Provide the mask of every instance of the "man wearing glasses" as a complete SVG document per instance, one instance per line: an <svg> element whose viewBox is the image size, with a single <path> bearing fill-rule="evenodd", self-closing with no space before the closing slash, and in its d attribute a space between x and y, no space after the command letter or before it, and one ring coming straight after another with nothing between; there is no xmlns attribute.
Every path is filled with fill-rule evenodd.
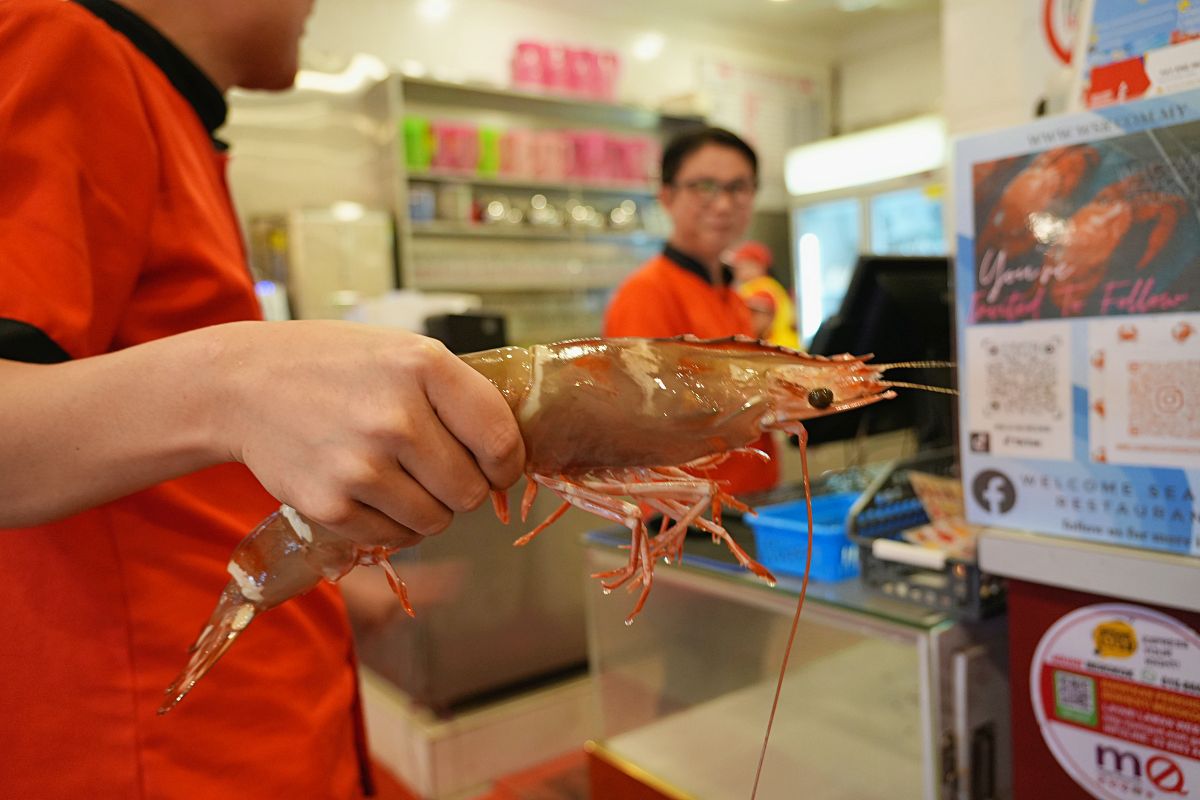
<svg viewBox="0 0 1200 800"><path fill-rule="evenodd" d="M757 158L753 149L737 135L724 129L710 127L687 131L673 139L663 150L659 202L673 221L673 230L661 254L644 264L617 289L605 315L604 336L670 337L686 333L710 339L755 332L750 310L732 287L732 273L720 256L743 237L750 222L757 185ZM773 459L768 463L752 455L736 454L707 475L726 482L730 493L739 494L771 488L778 482L778 467ZM774 457L774 442L766 435L754 446Z"/></svg>

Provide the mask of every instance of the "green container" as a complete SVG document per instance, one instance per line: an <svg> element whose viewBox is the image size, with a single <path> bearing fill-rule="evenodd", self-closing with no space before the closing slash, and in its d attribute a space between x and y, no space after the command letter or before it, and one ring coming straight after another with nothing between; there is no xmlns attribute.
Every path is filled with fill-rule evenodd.
<svg viewBox="0 0 1200 800"><path fill-rule="evenodd" d="M403 134L405 162L408 170L415 171L421 171L428 170L432 161L434 144L429 119L416 115L406 115L403 121Z"/></svg>
<svg viewBox="0 0 1200 800"><path fill-rule="evenodd" d="M481 175L494 176L499 173L500 163L500 142L502 134L501 129L485 126L479 126L479 150L478 171Z"/></svg>

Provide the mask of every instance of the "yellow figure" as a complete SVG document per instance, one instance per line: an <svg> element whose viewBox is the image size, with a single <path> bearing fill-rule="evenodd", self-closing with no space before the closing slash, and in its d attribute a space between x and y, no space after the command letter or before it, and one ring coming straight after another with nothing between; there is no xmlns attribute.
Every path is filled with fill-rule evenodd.
<svg viewBox="0 0 1200 800"><path fill-rule="evenodd" d="M796 326L795 308L792 299L783 287L769 272L773 260L770 250L760 242L747 241L734 250L730 258L737 291L751 311L757 336L771 343L794 349L800 349Z"/></svg>

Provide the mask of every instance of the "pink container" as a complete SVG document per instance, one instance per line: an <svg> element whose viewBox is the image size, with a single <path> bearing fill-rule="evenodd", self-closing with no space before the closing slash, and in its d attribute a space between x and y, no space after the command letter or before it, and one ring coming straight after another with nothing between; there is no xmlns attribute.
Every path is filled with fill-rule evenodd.
<svg viewBox="0 0 1200 800"><path fill-rule="evenodd" d="M610 157L610 135L601 131L575 131L570 134L573 151L573 158L570 168L570 175L586 182L607 182L613 179Z"/></svg>
<svg viewBox="0 0 1200 800"><path fill-rule="evenodd" d="M597 66L595 90L595 98L611 102L615 100L617 83L620 69L620 63L618 55L612 51L603 51L597 54Z"/></svg>
<svg viewBox="0 0 1200 800"><path fill-rule="evenodd" d="M510 129L502 134L500 141L500 172L504 175L516 177L530 177L534 175L535 151L534 153L535 138L533 132L521 129Z"/></svg>
<svg viewBox="0 0 1200 800"><path fill-rule="evenodd" d="M642 181L653 182L660 180L660 173L662 152L661 143L652 137L640 137L642 141L641 161Z"/></svg>
<svg viewBox="0 0 1200 800"><path fill-rule="evenodd" d="M570 94L581 97L594 98L597 94L599 78L599 63L597 54L590 49L569 47L564 49L565 57L566 92Z"/></svg>
<svg viewBox="0 0 1200 800"><path fill-rule="evenodd" d="M538 131L533 134L533 176L546 180L560 181L565 179L571 169L571 148L569 138L561 131Z"/></svg>
<svg viewBox="0 0 1200 800"><path fill-rule="evenodd" d="M548 45L546 49L546 64L543 85L545 91L552 93L562 94L568 92L568 73L566 48L560 45Z"/></svg>
<svg viewBox="0 0 1200 800"><path fill-rule="evenodd" d="M628 182L636 181L637 166L632 159L631 138L614 135L610 135L607 139L608 158L613 181Z"/></svg>
<svg viewBox="0 0 1200 800"><path fill-rule="evenodd" d="M609 150L614 180L636 183L649 182L656 169L654 162L657 158L656 144L651 137L641 136L618 137L614 136L609 138Z"/></svg>
<svg viewBox="0 0 1200 800"><path fill-rule="evenodd" d="M549 55L547 46L539 41L519 41L515 48L511 63L511 80L514 88L527 91L542 92L546 86Z"/></svg>
<svg viewBox="0 0 1200 800"><path fill-rule="evenodd" d="M479 157L478 129L474 126L455 122L439 121L432 124L431 129L435 142L431 168L452 171L474 172L477 166Z"/></svg>

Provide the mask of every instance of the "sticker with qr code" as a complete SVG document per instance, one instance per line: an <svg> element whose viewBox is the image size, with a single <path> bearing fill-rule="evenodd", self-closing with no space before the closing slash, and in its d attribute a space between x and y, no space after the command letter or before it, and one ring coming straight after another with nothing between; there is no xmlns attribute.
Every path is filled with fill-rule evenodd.
<svg viewBox="0 0 1200 800"><path fill-rule="evenodd" d="M963 359L971 392L966 402L972 441L987 442L986 452L996 456L1067 460L1071 459L1072 425L1070 363L1070 328L1068 323L1025 323L1019 326L976 326L966 331L966 352Z"/></svg>
<svg viewBox="0 0 1200 800"><path fill-rule="evenodd" d="M1200 727L1196 722L1200 702L1200 635L1178 615L1128 603L1099 603L1070 609L1046 627L1029 659L1029 695L1042 739L1058 763L1090 796L1103 800L1146 800L1194 796L1200 781Z"/></svg>
<svg viewBox="0 0 1200 800"><path fill-rule="evenodd" d="M1065 671L1057 670L1053 671L1055 704L1058 717L1094 727L1096 723L1096 685L1094 679Z"/></svg>
<svg viewBox="0 0 1200 800"><path fill-rule="evenodd" d="M1092 461L1116 464L1177 466L1190 469L1200 466L1200 345L1190 334L1200 327L1200 315L1161 315L1153 317L1127 318L1121 321L1093 321L1088 325L1089 371L1089 447Z"/></svg>

